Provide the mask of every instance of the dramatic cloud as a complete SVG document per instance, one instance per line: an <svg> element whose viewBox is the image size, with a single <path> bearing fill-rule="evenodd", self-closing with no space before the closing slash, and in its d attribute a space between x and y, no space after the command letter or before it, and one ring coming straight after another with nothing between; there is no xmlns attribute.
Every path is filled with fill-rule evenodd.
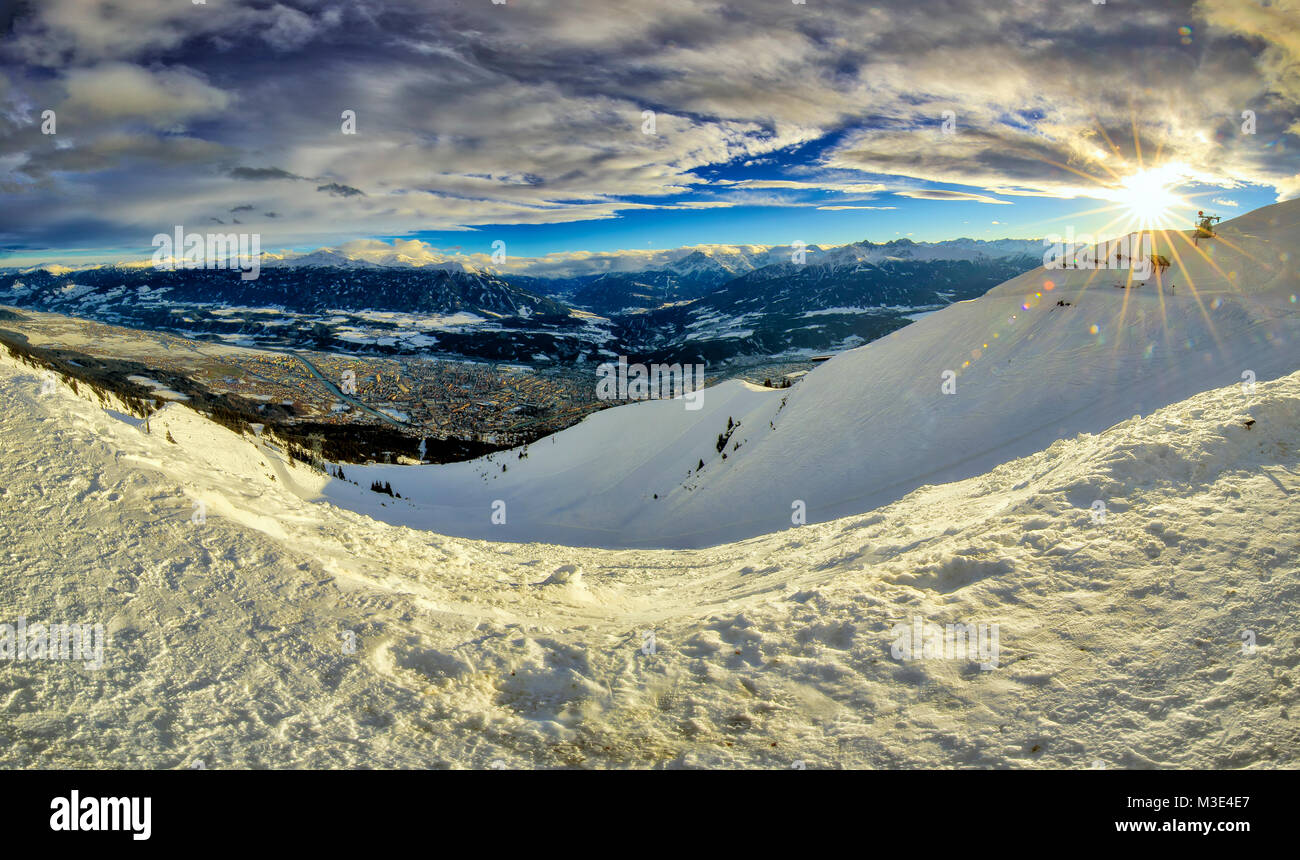
<svg viewBox="0 0 1300 860"><path fill-rule="evenodd" d="M1199 0L1196 10L1210 25L1245 35L1266 44L1266 49L1257 55L1256 64L1273 92L1294 106L1300 103L1300 0Z"/></svg>
<svg viewBox="0 0 1300 860"><path fill-rule="evenodd" d="M1104 198L1122 177L1151 164L1176 164L1183 180L1222 189L1266 186L1282 197L1300 192L1300 0L1155 0L1127 3L955 0L822 0L807 4L633 1L563 0L529 4L426 0L209 0L43 0L19 5L0 44L0 193L17 198L0 210L0 246L138 246L169 225L218 218L238 207L241 223L265 233L265 244L337 244L359 236L604 220L636 213L782 205L824 212L927 205L927 200L1010 205L1028 198ZM58 134L42 134L42 111L57 114Z"/></svg>

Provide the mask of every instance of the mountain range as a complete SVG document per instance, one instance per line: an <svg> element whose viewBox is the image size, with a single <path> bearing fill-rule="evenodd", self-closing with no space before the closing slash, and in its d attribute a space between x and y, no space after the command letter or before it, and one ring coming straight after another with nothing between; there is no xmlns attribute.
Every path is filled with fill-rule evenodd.
<svg viewBox="0 0 1300 860"><path fill-rule="evenodd" d="M320 249L306 254L264 255L259 278L245 282L230 270L183 269L166 273L137 263L82 267L42 266L0 272L0 302L247 344L390 353L416 352L512 361L598 360L617 354L712 362L743 356L803 355L860 345L908 323L912 316L976 296L1039 262L1039 242L958 240L929 244L903 239L881 244L863 242L837 247L704 246L665 252L623 252L574 261L566 268L547 258L501 270L475 267L468 262L394 251ZM630 271L630 265L658 266Z"/></svg>

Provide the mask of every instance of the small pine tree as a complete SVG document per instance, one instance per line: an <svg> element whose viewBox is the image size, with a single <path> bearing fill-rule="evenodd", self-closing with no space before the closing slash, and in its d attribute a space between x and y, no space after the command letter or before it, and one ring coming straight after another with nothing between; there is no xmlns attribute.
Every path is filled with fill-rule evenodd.
<svg viewBox="0 0 1300 860"><path fill-rule="evenodd" d="M697 471L702 470L702 469L704 465L701 457L698 463L696 469Z"/></svg>
<svg viewBox="0 0 1300 860"><path fill-rule="evenodd" d="M166 441L173 444L177 444L175 439L171 435L169 429L166 433Z"/></svg>

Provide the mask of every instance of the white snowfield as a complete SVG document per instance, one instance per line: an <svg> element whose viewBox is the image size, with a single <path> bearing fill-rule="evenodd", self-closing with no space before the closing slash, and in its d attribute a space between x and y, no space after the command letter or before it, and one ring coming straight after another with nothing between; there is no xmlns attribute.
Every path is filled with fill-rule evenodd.
<svg viewBox="0 0 1300 860"><path fill-rule="evenodd" d="M1005 283L979 299L953 305L866 346L838 355L789 390L767 390L734 380L704 391L703 408L691 411L684 400L647 401L601 412L527 449L451 466L357 468L347 473L364 488L373 480L387 481L406 501L380 509L345 484L327 490L328 498L398 524L493 541L538 541L612 548L710 546L787 528L800 502L810 523L860 513L897 500L921 486L971 477L1080 432L1095 432L1214 387L1274 378L1300 369L1300 275L1300 204L1299 200L1255 211L1220 227L1220 239L1202 242L1199 251L1183 240L1158 241L1172 268L1135 289L1116 289L1128 271L1037 269ZM740 423L721 455L716 446L730 419ZM506 504L506 524L494 523L491 514L498 499Z"/></svg>
<svg viewBox="0 0 1300 860"><path fill-rule="evenodd" d="M1212 390L1095 435L1080 435L966 481L923 488L878 511L703 550L617 550L478 542L393 526L315 499L324 480L172 402L149 426L58 388L42 396L42 376L5 358L0 364L0 566L0 623L103 623L108 635L102 670L56 661L0 661L0 767L763 767L1013 767L1018 768L1295 767L1300 750L1297 544L1300 540L1300 372L1258 385L1248 396L1239 385ZM895 624L999 625L995 653L946 652L928 659L894 659Z"/></svg>
<svg viewBox="0 0 1300 860"><path fill-rule="evenodd" d="M1294 203L1246 216L1222 232L1263 262L1213 249L1224 279L1188 259L1201 301L1181 281L1174 296L1112 290L1103 272L1085 291L1085 273L1064 273L1036 308L1019 308L1044 277L1036 272L817 368L791 391L769 392L734 383L709 390L699 413L665 401L605 411L556 438L487 463L482 518L490 524L490 499L507 500L507 520L492 543L382 521L453 515L455 503L429 493L423 507L320 476L171 402L149 426L60 384L44 395L41 373L0 357L0 623L103 623L109 636L102 670L74 662L0 659L0 767L763 767L1011 767L1016 768L1295 767L1300 746L1300 580L1300 402L1293 264L1281 256L1300 230ZM508 541L583 527L612 542L664 532L681 544L770 526L770 534L699 549L610 549ZM893 653L913 622L998 630L992 652ZM345 469L361 485L386 474L404 497L426 478L450 494L473 485L476 466ZM729 416L742 422L723 461L712 445ZM811 524L790 526L790 499L806 500ZM939 395L942 369L957 370L955 395ZM659 470L682 462L654 500ZM854 505L865 512L814 523ZM1096 323L1105 343L1077 331ZM630 498L639 516L610 508ZM679 483L702 456L705 472Z"/></svg>

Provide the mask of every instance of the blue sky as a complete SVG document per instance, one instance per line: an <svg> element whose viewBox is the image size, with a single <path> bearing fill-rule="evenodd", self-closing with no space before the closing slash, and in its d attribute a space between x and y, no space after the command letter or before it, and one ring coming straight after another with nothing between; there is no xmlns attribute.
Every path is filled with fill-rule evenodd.
<svg viewBox="0 0 1300 860"><path fill-rule="evenodd" d="M980 239L1038 238L1073 227L1076 233L1111 234L1118 211L1087 214L1110 203L1086 199L1067 200L1026 198L999 205L963 201L943 202L886 196L861 204L845 204L835 196L826 195L823 203L804 206L792 213L787 207L747 206L701 211L631 211L616 219L548 225L482 225L470 233L433 231L382 239L416 238L442 249L469 254L490 253L493 240L505 240L512 253L530 257L576 250L603 251L674 248L699 244L787 245L799 240L811 245L837 245L866 240L879 243L905 237L917 241L938 241L961 237ZM1196 210L1206 210L1228 219L1276 201L1275 189L1257 186L1226 191L1206 186L1183 186L1189 205L1171 209L1164 226L1186 229L1193 224ZM818 205L863 205L896 206L896 210L822 210ZM1234 207L1220 204L1224 201L1238 204Z"/></svg>
<svg viewBox="0 0 1300 860"><path fill-rule="evenodd" d="M703 244L839 244L866 239L1037 238L1053 232L1108 233L1137 226L1141 214L1163 226L1189 226L1195 208L1229 217L1300 193L1300 0L1166 0L1098 5L1077 0L884 0L871 4L826 0L806 4L681 2L558 0L544 4L451 3L440 0L211 0L202 6L165 0L46 0L0 8L0 265L148 257L153 235L171 230L257 232L264 248L305 250L360 240L423 240L432 253L486 255L498 239L517 257ZM1133 192L1134 177L1154 169L1171 203L1148 212L1152 194Z"/></svg>

